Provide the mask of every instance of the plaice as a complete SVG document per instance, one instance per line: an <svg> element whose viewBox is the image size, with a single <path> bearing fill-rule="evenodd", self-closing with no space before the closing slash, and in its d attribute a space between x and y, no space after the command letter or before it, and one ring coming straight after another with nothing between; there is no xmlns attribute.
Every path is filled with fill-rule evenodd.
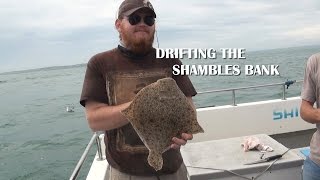
<svg viewBox="0 0 320 180"><path fill-rule="evenodd" d="M153 167L156 171L162 169L163 163L162 154L172 143L172 138L175 137L181 138L181 133L188 133L192 134L204 132L200 125L198 124L196 112L186 97L177 85L174 79L170 78L159 79L158 81L147 86L140 90L128 108L122 111L122 113L130 122L144 144L149 149L148 161L149 165Z"/></svg>

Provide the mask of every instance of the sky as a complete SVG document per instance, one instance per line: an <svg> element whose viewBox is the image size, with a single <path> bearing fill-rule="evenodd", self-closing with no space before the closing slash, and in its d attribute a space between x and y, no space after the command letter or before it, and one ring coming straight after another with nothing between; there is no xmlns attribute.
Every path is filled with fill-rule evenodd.
<svg viewBox="0 0 320 180"><path fill-rule="evenodd" d="M314 45L320 45L320 0L312 0L231 0L150 0L157 14L156 27L160 48L244 48L248 51ZM118 33L114 27L114 23L118 8L122 0L30 0L26 1L18 0L0 0L0 73L4 72L37 68L44 67L69 65L86 63L93 55L116 47L118 43ZM155 40L154 47L158 46Z"/></svg>

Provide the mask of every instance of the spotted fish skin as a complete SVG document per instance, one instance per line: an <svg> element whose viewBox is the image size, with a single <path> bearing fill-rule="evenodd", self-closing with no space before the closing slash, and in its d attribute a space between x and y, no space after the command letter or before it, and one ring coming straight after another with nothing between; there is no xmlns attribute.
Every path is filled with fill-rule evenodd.
<svg viewBox="0 0 320 180"><path fill-rule="evenodd" d="M170 78L164 78L141 89L133 100L129 107L122 111L122 113L130 122L142 141L149 150L148 161L149 165L153 167L157 171L162 169L163 163L162 154L172 142L172 137L181 137L182 133L194 134L204 132L202 127L198 124L196 112L186 97L177 85L174 79Z"/></svg>

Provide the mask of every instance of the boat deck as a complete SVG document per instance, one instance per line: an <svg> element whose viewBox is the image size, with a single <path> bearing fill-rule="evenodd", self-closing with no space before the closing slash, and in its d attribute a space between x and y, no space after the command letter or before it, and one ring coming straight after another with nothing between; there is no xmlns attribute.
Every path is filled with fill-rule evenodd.
<svg viewBox="0 0 320 180"><path fill-rule="evenodd" d="M274 179L293 180L300 180L302 171L303 160L305 159L305 155L301 153L301 150L308 150L306 147L293 149L289 151L279 160L272 165L265 173L260 173L268 168L268 167L273 162L251 165L242 165L245 163L253 161L260 157L261 153L258 151L243 152L243 151L240 145L244 137L235 137L237 138L232 138L209 141L193 143L189 143L181 149L184 160L187 167L190 180L199 180L211 178L217 178L225 180L243 179L246 177L250 178L255 177L261 174L261 176L257 179L266 180ZM101 142L102 154L103 160L99 160L98 152L95 157L87 177L87 180L108 180L109 176L109 165L105 158L105 146L103 140L103 134L101 134L99 138ZM286 147L269 136L264 134L254 135L254 136L259 138L264 143L271 146L274 150L273 152L269 152L265 154L266 157L285 152L288 148ZM223 170L229 170L245 177L238 177L238 176ZM216 168L215 170L196 168L193 167Z"/></svg>
<svg viewBox="0 0 320 180"><path fill-rule="evenodd" d="M241 146L245 137L239 137L217 140L195 143L191 143L183 147L181 150L182 155L187 168L190 180L221 179L221 180L252 179L270 180L271 179L294 180L301 180L302 167L304 159L294 152L275 140L266 134L251 135L257 138L261 141L260 142L273 148L272 152L262 152L255 150L244 152ZM268 162L246 165L248 163L256 161L261 159L262 154L267 157L284 154L282 158Z"/></svg>

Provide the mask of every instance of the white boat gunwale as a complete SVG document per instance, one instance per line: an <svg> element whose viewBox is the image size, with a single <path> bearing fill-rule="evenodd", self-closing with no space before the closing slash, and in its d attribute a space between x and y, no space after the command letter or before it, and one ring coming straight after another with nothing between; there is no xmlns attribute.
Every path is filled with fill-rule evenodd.
<svg viewBox="0 0 320 180"><path fill-rule="evenodd" d="M232 104L228 105L212 107L205 107L196 109L199 117L201 114L206 112L215 110L235 108L239 108L247 106L256 106L260 104L271 103L285 102L295 100L295 101L300 99L300 97L296 97L286 98L286 90L289 86L293 84L302 82L302 80L298 81L288 81L281 83L277 83L260 85L234 88L198 92L198 94L203 94L219 92L223 92L232 91ZM89 142L84 152L78 162L71 176L70 175L70 180L76 179L87 156L90 149L95 141L97 146L97 152L95 156L94 162L93 162L88 174L87 178L88 180L93 179L106 179L108 175L108 170L106 171L109 165L105 158L105 154L104 149L105 147L103 138L104 136L103 132L94 132L94 133ZM252 102L246 103L236 104L236 96L235 92L238 90L251 89L256 88L269 87L271 86L282 86L282 99L278 99L263 101ZM195 140L190 143L195 142L210 140L205 138L204 139L198 138L199 140ZM310 126L303 127L302 129L311 129L315 127L308 125ZM224 138L226 137L218 137L218 139ZM207 127L206 125L201 127ZM257 134L256 132L252 134Z"/></svg>

